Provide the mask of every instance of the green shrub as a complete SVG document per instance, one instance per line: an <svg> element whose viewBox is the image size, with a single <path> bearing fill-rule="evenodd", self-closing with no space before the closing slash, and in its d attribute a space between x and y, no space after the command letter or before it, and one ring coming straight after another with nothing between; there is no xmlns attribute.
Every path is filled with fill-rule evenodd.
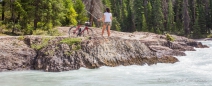
<svg viewBox="0 0 212 86"><path fill-rule="evenodd" d="M47 33L49 36L61 36L61 33L55 28L53 29L49 29Z"/></svg>
<svg viewBox="0 0 212 86"><path fill-rule="evenodd" d="M210 35L207 35L207 38L212 38L212 34L208 34Z"/></svg>
<svg viewBox="0 0 212 86"><path fill-rule="evenodd" d="M113 19L111 28L112 30L121 31L120 23L118 22L117 18L114 17Z"/></svg>
<svg viewBox="0 0 212 86"><path fill-rule="evenodd" d="M24 36L20 36L19 35L18 40L23 41L24 40Z"/></svg>
<svg viewBox="0 0 212 86"><path fill-rule="evenodd" d="M169 41L174 41L174 39L170 34L166 34L166 40Z"/></svg>
<svg viewBox="0 0 212 86"><path fill-rule="evenodd" d="M49 56L53 56L55 53L55 51L53 50L49 50L44 53L44 54Z"/></svg>
<svg viewBox="0 0 212 86"><path fill-rule="evenodd" d="M62 40L61 39L60 43L66 44L72 47L72 50L77 50L81 49L81 45L80 44L82 40L79 38L66 38Z"/></svg>
<svg viewBox="0 0 212 86"><path fill-rule="evenodd" d="M36 50L40 50L48 45L48 43L50 39L51 38L42 38L42 39L41 43L32 44L31 47L32 48Z"/></svg>
<svg viewBox="0 0 212 86"><path fill-rule="evenodd" d="M62 40L61 39L60 43L69 44L67 45L72 46L74 44L75 45L79 45L80 44L82 40L79 38L66 38Z"/></svg>
<svg viewBox="0 0 212 86"><path fill-rule="evenodd" d="M0 21L0 33L3 33L3 30L6 29L6 25L2 23L4 22Z"/></svg>
<svg viewBox="0 0 212 86"><path fill-rule="evenodd" d="M33 35L47 35L47 31L42 30L38 29L33 31Z"/></svg>
<svg viewBox="0 0 212 86"><path fill-rule="evenodd" d="M64 54L68 56L70 56L72 53L72 51L66 51Z"/></svg>
<svg viewBox="0 0 212 86"><path fill-rule="evenodd" d="M61 36L61 33L56 29L50 29L47 31L39 29L33 31L33 35L41 35L54 36Z"/></svg>
<svg viewBox="0 0 212 86"><path fill-rule="evenodd" d="M22 33L23 31L25 35L28 34L28 35L32 35L33 33L33 31L34 27L30 24L28 24L25 26L24 27L22 30Z"/></svg>

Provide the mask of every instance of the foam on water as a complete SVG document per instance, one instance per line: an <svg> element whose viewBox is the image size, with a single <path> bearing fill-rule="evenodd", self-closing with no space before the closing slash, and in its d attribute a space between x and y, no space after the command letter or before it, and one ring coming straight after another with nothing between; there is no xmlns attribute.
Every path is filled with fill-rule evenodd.
<svg viewBox="0 0 212 86"><path fill-rule="evenodd" d="M187 56L177 57L177 58L181 61L174 64L160 64L149 66L146 65L142 66L133 65L131 66L107 67L103 67L96 69L90 69L82 68L79 70L69 71L65 72L53 73L38 71L32 71L10 72L4 72L0 73L0 86L165 86L212 86L212 77L211 79L212 73L211 74L212 68L212 42L210 41L203 41L203 43L211 47L209 48L199 49L199 48L194 51L188 51L186 52Z"/></svg>

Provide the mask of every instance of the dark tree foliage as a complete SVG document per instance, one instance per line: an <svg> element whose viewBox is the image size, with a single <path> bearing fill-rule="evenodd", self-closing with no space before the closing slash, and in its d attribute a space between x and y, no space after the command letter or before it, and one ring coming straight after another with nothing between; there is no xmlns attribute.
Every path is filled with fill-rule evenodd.
<svg viewBox="0 0 212 86"><path fill-rule="evenodd" d="M1 23L0 30L5 29L14 33L15 33L17 29L25 34L32 34L33 31L38 30L49 30L57 26L64 26L75 25L79 23L83 24L83 22L90 20L93 24L93 26L100 26L97 19L102 17L106 7L110 8L113 16L113 24L111 29L115 30L128 32L141 31L147 31L156 33L163 34L163 32L167 32L172 34L181 35L189 37L193 37L197 38L200 37L204 37L209 34L212 28L212 0L2 0L0 3L0 13Z"/></svg>

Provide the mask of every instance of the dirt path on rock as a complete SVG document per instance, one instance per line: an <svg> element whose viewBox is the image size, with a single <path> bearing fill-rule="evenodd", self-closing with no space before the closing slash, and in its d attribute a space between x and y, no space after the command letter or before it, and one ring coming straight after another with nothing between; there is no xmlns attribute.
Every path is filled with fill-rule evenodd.
<svg viewBox="0 0 212 86"><path fill-rule="evenodd" d="M160 35L148 32L132 32L134 33L126 32L122 32L111 30L111 36L109 37L119 37L124 39L139 40L150 40L148 41L154 40L158 40L158 38L159 38L163 35ZM69 36L68 32L70 27L57 27L58 31L61 32L63 37L67 37ZM101 28L91 27L90 27L93 31L94 32L94 36L97 37L103 37L101 36L102 30ZM0 38L5 38L16 37L20 37L18 36L0 36ZM108 38L106 29L104 32L103 38Z"/></svg>
<svg viewBox="0 0 212 86"><path fill-rule="evenodd" d="M140 40L154 40L158 38L158 35L153 33L145 32L135 32L131 33L127 32L120 32L112 30L111 31L111 37L119 37L125 39ZM58 31L62 33L64 37L65 36L69 36L68 32L70 27L58 27ZM95 36L98 37L102 37L101 34L102 30L103 29L99 28L92 27L92 29L94 33ZM109 37L107 36L107 32L105 29L103 37L105 38Z"/></svg>

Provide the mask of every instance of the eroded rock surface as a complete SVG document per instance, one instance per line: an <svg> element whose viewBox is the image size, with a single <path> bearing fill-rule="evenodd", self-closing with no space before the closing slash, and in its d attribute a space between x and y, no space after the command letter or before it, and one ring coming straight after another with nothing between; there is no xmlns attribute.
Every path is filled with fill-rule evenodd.
<svg viewBox="0 0 212 86"><path fill-rule="evenodd" d="M195 51L194 47L199 48L203 48L208 47L200 43L184 37L174 36L175 40L174 42L168 42L165 40L165 36L161 35L151 34L151 39L146 39L143 34L143 38L135 39L137 38L128 39L120 37L114 37L114 36L107 38L99 37L95 37L87 38L89 37L82 38L82 41L80 45L82 49L73 49L74 44L71 46L67 44L59 42L62 40L69 37L53 37L31 36L24 36L21 40L21 37L4 37L0 38L0 71L27 70L40 70L52 72L66 71L79 69L80 67L91 68L97 68L103 66L109 66L113 67L121 65L127 66L128 65L142 65L146 64L151 65L159 63L173 63L178 62L178 59L173 56L183 56L185 55L184 51ZM47 44L44 44L41 48L37 49L33 49L31 45L42 45L42 41L44 38L48 38ZM130 35L134 37L140 33L135 33L135 35Z"/></svg>

